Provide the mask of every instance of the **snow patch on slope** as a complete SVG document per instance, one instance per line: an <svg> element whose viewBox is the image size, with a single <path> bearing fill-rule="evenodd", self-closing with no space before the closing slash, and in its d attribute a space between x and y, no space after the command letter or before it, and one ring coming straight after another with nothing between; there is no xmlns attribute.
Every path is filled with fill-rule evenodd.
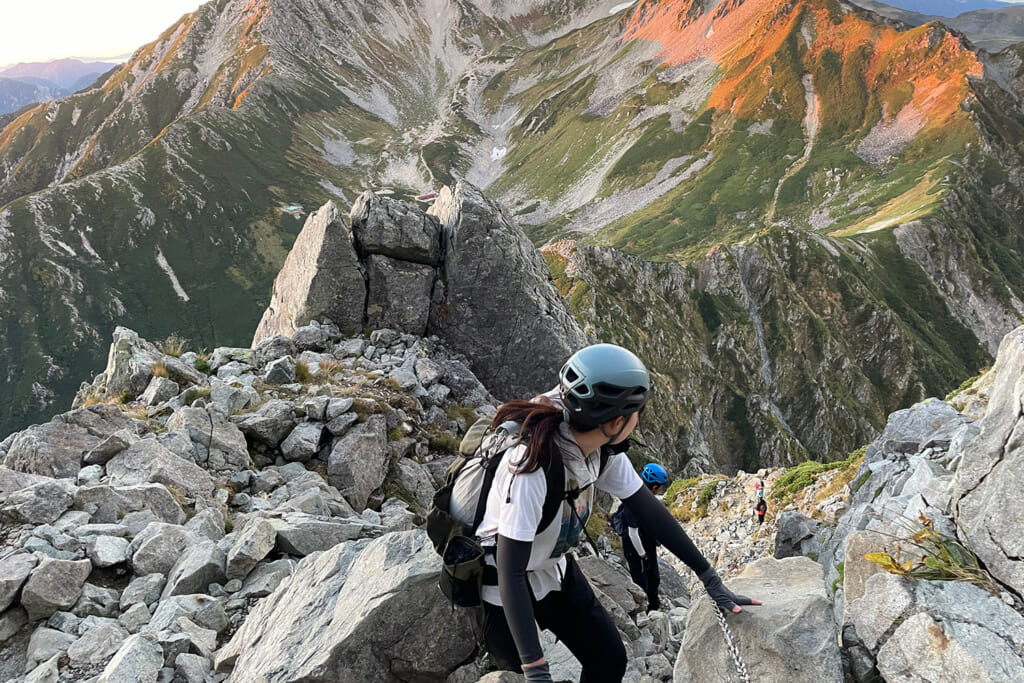
<svg viewBox="0 0 1024 683"><path fill-rule="evenodd" d="M157 247L156 256L157 263L163 271L167 274L178 297L184 302L188 302L190 299L180 283L175 273L159 247Z"/></svg>

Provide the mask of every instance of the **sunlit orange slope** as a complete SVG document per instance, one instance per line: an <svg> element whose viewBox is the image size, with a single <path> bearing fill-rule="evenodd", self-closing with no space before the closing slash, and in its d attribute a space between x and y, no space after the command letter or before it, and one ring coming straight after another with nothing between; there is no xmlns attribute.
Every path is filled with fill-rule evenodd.
<svg viewBox="0 0 1024 683"><path fill-rule="evenodd" d="M723 76L708 101L709 106L753 118L777 115L778 106L796 116L805 106L797 72L801 67L811 73L825 58L848 66L842 78L849 78L848 65L855 65L864 86L881 102L883 116L892 117L910 103L928 126L940 126L961 112L963 103L969 98L968 76L982 76L982 66L976 55L943 26L933 23L902 32L845 9L832 0L724 0L718 3L695 0L643 0L633 12L622 39L656 41L662 45L661 56L673 65L703 58L720 65ZM762 112L769 90L781 101L770 102L773 112ZM782 73L780 61L788 58L793 66L790 74Z"/></svg>

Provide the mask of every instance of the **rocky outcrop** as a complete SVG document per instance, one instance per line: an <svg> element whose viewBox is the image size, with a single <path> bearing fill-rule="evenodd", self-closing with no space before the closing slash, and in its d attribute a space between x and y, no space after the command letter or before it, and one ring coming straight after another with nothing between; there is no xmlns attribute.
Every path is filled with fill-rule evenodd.
<svg viewBox="0 0 1024 683"><path fill-rule="evenodd" d="M1022 447L1012 435L1020 419L1023 327L1004 338L995 366L986 379L991 397L980 421L961 414L944 401L932 399L892 414L881 436L865 448L864 461L849 483L848 510L828 529L820 560L825 570L825 584L835 592L835 616L841 632L846 671L855 680L937 680L947 675L966 680L1015 680L1023 676L1024 639L1020 630L1024 622L1019 594L1020 559L1004 549L1012 547L1017 529L1009 522L1016 485L1014 461ZM1001 583L1019 595L1003 590Z"/></svg>
<svg viewBox="0 0 1024 683"><path fill-rule="evenodd" d="M553 286L547 266L520 228L497 206L472 186L461 182L453 188L444 188L428 213L410 204L364 192L351 207L351 233L331 204L310 218L275 284L275 296L254 337L254 346L276 334L291 335L308 320L329 320L348 332L368 327L394 329L414 335L434 334L468 358L472 368L493 392L504 398L527 397L550 388L562 363L587 341L567 306ZM315 302L328 299L337 303L334 309ZM281 310L302 310L302 315L283 315ZM326 232L323 222L338 226Z"/></svg>
<svg viewBox="0 0 1024 683"><path fill-rule="evenodd" d="M980 422L980 434L964 449L962 462L956 472L952 494L954 514L960 537L976 551L979 558L996 578L1024 597L1024 527L1016 502L1021 495L1024 478L1024 326L1007 335L1001 344L996 363L990 372L995 376L987 410Z"/></svg>
<svg viewBox="0 0 1024 683"><path fill-rule="evenodd" d="M227 646L218 653L216 667L222 671L235 670L237 680L322 681L402 681L417 677L423 680L440 680L470 657L475 647L467 611L454 611L435 586L440 561L423 531L390 534L374 541L344 544L299 563L288 583L262 602ZM410 624L431 625L421 629L409 629Z"/></svg>
<svg viewBox="0 0 1024 683"><path fill-rule="evenodd" d="M274 283L272 299L258 326L253 339L253 348L264 339L280 334L291 336L297 328L305 326L312 320L330 319L348 334L354 334L362 330L366 290L361 266L352 245L350 230L335 204L330 202L308 218Z"/></svg>
<svg viewBox="0 0 1024 683"><path fill-rule="evenodd" d="M471 185L460 183L453 188L443 188L430 211L444 225L446 240L444 289L438 294L438 303L432 311L430 329L470 359L474 371L495 394L502 398L527 397L556 384L557 371L572 353L586 344L587 340L564 300L559 296L543 258L505 212Z"/></svg>

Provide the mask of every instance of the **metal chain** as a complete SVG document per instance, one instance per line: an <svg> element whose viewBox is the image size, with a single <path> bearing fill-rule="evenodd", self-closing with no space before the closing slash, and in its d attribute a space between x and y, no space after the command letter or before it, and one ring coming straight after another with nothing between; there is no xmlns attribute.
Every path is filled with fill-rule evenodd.
<svg viewBox="0 0 1024 683"><path fill-rule="evenodd" d="M711 596L701 589L701 590L710 602L721 630L727 649L733 660L739 679L743 683L751 683L751 679L747 670L747 667L740 654L731 631L728 626L723 611L711 597Z"/></svg>

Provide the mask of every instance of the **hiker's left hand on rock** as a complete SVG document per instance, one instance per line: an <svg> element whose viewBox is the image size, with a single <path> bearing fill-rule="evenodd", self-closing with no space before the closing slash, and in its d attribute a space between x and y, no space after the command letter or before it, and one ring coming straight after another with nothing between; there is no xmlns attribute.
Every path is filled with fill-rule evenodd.
<svg viewBox="0 0 1024 683"><path fill-rule="evenodd" d="M762 605L761 601L744 596L735 594L726 587L714 567L710 567L698 575L708 594L720 608L736 613L743 611L740 605Z"/></svg>

